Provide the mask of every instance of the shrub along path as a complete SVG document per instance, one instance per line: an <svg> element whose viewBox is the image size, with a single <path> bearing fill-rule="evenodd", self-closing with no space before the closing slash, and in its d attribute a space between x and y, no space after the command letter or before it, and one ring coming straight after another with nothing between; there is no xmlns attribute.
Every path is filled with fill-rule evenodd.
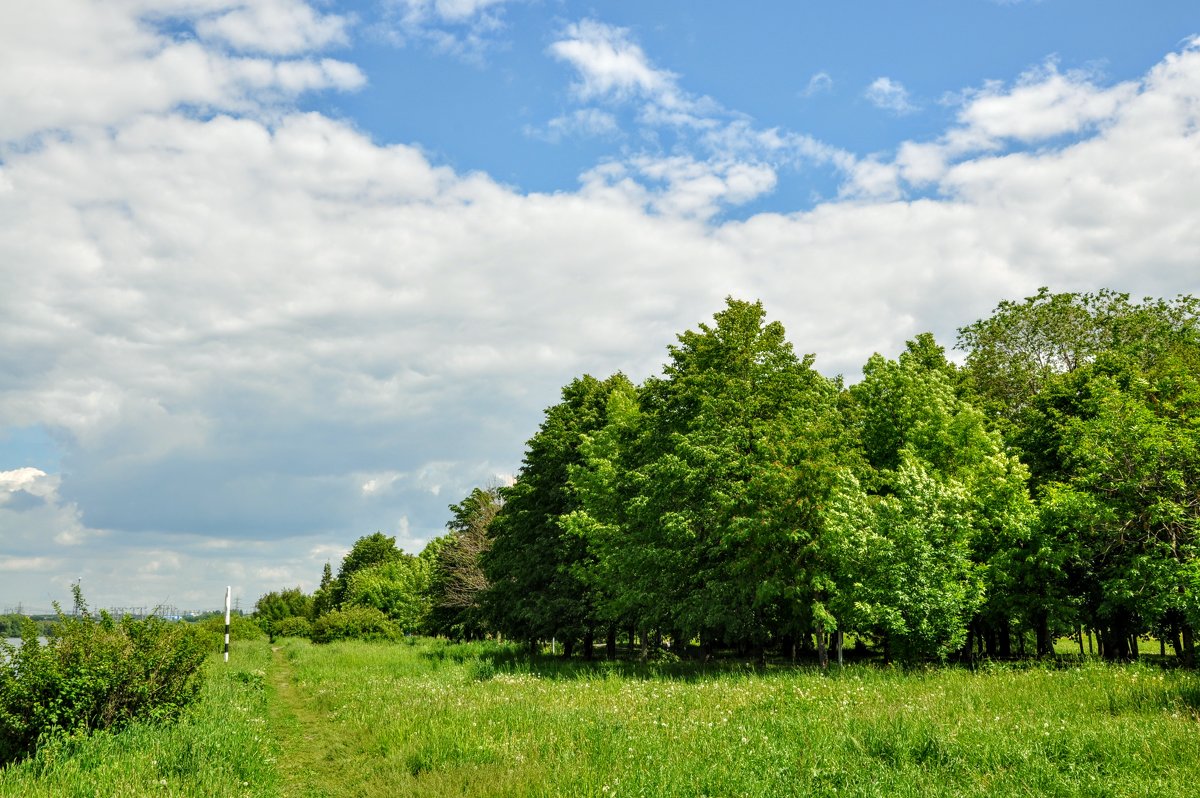
<svg viewBox="0 0 1200 798"><path fill-rule="evenodd" d="M268 730L268 717L276 700L266 675L271 666L271 655L265 641L240 642L228 663L222 662L219 654L213 654L205 666L205 679L199 700L177 723L135 723L119 732L106 731L45 741L35 756L0 768L0 798L144 798L149 795L176 798L275 798L292 793L282 790L277 773L276 742Z"/></svg>

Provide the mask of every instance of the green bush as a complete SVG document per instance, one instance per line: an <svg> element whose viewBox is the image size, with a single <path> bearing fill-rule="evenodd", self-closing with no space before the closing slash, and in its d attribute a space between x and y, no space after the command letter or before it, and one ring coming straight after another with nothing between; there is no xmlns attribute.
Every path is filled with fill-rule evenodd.
<svg viewBox="0 0 1200 798"><path fill-rule="evenodd" d="M59 619L44 645L39 644L36 625L25 623L20 648L3 643L0 652L0 764L31 754L41 742L57 735L87 733L102 729L116 729L135 721L171 720L196 699L202 680L201 667L207 655L205 635L189 625L152 617L139 621L128 618L117 621L103 611L98 617L88 612L78 588L74 589L76 614L67 617L59 610Z"/></svg>
<svg viewBox="0 0 1200 798"><path fill-rule="evenodd" d="M354 606L333 611L321 617L313 624L311 636L313 641L319 643L326 643L338 640L352 639L373 641L380 640L395 640L402 636L397 626L381 611L372 607Z"/></svg>
<svg viewBox="0 0 1200 798"><path fill-rule="evenodd" d="M260 640L265 639L269 636L251 617L235 615L231 617L230 630L230 641ZM223 650L224 638L224 615L217 615L198 622L197 626L205 630L210 649L219 651Z"/></svg>
<svg viewBox="0 0 1200 798"><path fill-rule="evenodd" d="M253 617L255 621L268 635L272 643L277 636L284 636L276 627L279 622L292 617L306 619L313 615L313 597L305 594L298 587L280 591L273 591L262 596L256 603Z"/></svg>
<svg viewBox="0 0 1200 798"><path fill-rule="evenodd" d="M294 616L274 621L272 623L272 630L275 637L302 637L306 638L310 636L312 632L312 625L307 618Z"/></svg>

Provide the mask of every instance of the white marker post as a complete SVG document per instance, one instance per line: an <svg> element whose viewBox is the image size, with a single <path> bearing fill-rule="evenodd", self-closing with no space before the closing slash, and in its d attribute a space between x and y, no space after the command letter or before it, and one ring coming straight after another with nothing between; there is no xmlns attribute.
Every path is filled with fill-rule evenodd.
<svg viewBox="0 0 1200 798"><path fill-rule="evenodd" d="M231 587L227 586L225 598L225 621L224 644L224 661L228 663L229 655L230 629L230 607Z"/></svg>

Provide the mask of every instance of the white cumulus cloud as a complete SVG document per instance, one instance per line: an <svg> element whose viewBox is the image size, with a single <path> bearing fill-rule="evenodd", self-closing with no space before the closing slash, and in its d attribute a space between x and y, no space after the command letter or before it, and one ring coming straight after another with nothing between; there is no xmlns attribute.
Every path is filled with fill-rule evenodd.
<svg viewBox="0 0 1200 798"><path fill-rule="evenodd" d="M97 0L41 0L35 3L19 3L6 10L4 26L0 26L0 139L11 140L49 129L65 129L81 124L115 125L143 113L163 112L184 105L243 112L257 107L264 93L287 97L311 90L356 88L366 81L357 66L332 59L284 59L230 54L190 39L173 36L160 27L163 20L212 26L225 16L210 19L204 13L251 14L259 7L236 2L172 3L101 2ZM269 36L264 32L254 49L287 54L313 43L314 34L303 20L277 21ZM303 4L294 1L286 6L298 10Z"/></svg>
<svg viewBox="0 0 1200 798"><path fill-rule="evenodd" d="M613 95L623 97L634 93L674 103L677 91L675 75L652 65L640 46L630 39L628 30L612 26L593 20L584 20L567 26L564 37L550 46L550 52L556 57L571 64L577 70L579 77L574 89L584 100Z"/></svg>
<svg viewBox="0 0 1200 798"><path fill-rule="evenodd" d="M197 33L204 38L219 41L240 50L284 55L348 44L350 20L346 16L320 13L304 0L247 0L240 3L232 3L214 15L201 18L196 25Z"/></svg>
<svg viewBox="0 0 1200 798"><path fill-rule="evenodd" d="M590 170L583 179L591 192L602 186L621 190L628 199L642 202L654 212L691 218L711 218L724 207L740 205L771 191L776 186L778 169L825 165L851 172L856 160L851 154L806 135L775 129L760 129L743 115L727 110L711 98L690 93L680 86L679 76L654 64L628 30L587 18L567 26L561 39L551 45L550 54L575 68L577 79L571 88L578 102L633 107L642 139L654 139L659 130L692 141L703 156L644 150ZM570 115L554 119L547 126L553 138L593 122L597 130L611 136L621 131L617 115L587 104Z"/></svg>
<svg viewBox="0 0 1200 798"><path fill-rule="evenodd" d="M958 119L964 130L986 142L1008 139L1030 142L1061 135L1077 133L1089 126L1111 119L1118 108L1137 93L1137 85L1130 81L1107 87L1096 86L1089 73L1080 71L1063 74L1052 60L1041 67L1025 72L1011 88L994 82L977 91L968 93Z"/></svg>
<svg viewBox="0 0 1200 798"><path fill-rule="evenodd" d="M18 468L0 474L0 562L24 564L0 581L0 603L36 600L82 576L98 600L216 606L231 583L247 608L261 593L295 583L312 590L322 568L356 538L380 529L413 548L442 530L448 504L514 470L543 410L573 376L624 371L637 381L657 371L675 334L709 318L728 295L760 299L825 373L854 375L873 351L893 352L925 329L949 345L956 328L1046 284L1057 290L1111 288L1164 296L1193 289L1200 239L1191 211L1200 201L1200 50L1194 42L1167 56L1130 88L1055 71L968 93L958 120L940 135L901 146L895 157L862 158L801 134L768 128L688 93L622 34L578 28L573 41L608 42L609 57L577 47L579 81L614 119L628 102L643 121L674 97L693 123L661 121L694 131L676 150L624 151L587 173L578 191L523 192L487 176L447 169L413 146L379 144L347 122L278 107L280 93L338 79L279 73L289 63L325 63L307 50L289 58L231 57L225 43L177 42L158 31L146 3L102 7L80 0L71 14L42 12L43 4L20 4L14 14L33 36L0 33L37 84L61 98L28 97L27 84L0 69L0 277L1 427L41 426L63 442L61 474ZM760 198L791 164L825 164L847 177L845 194L804 211L722 219L719 208ZM163 59L196 64L195 83L167 81ZM144 73L167 88L144 96L120 82ZM224 104L202 117L188 112L196 97L218 97ZM1002 122L1000 107L1043 115L1040 122ZM235 6L196 0L191 21ZM918 178L929 190L911 199Z"/></svg>
<svg viewBox="0 0 1200 798"><path fill-rule="evenodd" d="M886 76L882 76L873 81L864 92L864 97L875 106L899 114L906 114L914 112L919 109L911 100L908 92L903 84Z"/></svg>

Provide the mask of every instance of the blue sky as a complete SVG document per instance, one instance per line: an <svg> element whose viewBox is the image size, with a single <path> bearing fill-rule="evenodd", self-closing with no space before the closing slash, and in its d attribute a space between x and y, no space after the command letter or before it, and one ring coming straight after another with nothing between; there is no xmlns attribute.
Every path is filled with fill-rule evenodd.
<svg viewBox="0 0 1200 798"><path fill-rule="evenodd" d="M247 607L266 590L314 583L356 538L380 529L412 551L443 530L448 507L477 485L510 481L543 411L572 377L623 370L638 380L657 371L675 334L709 318L729 295L759 299L824 373L854 378L871 352L894 353L923 330L952 345L956 329L1045 284L1056 290L1116 289L1144 297L1196 293L1200 235L1192 210L1200 201L1200 16L1192 3L1041 2L777 3L564 2L505 0L47 0L10 9L0 37L0 470L0 606L46 607L80 577L95 604L217 607L228 583Z"/></svg>
<svg viewBox="0 0 1200 798"><path fill-rule="evenodd" d="M954 116L953 95L991 81L1008 81L1033 67L1055 62L1062 70L1085 70L1107 80L1139 76L1183 42L1200 16L1187 2L1157 4L1152 14L1135 4L1070 2L1002 3L980 0L964 2L833 4L754 2L739 4L683 4L676 2L606 3L602 12L590 4L520 2L497 5L494 12L499 26L463 57L435 52L413 43L396 47L396 26L372 2L353 5L365 32L352 59L367 71L370 83L355 94L310 96L302 105L352 119L381 142L418 143L439 161L462 171L481 170L524 191L573 191L585 169L621 150L658 147L644 140L627 103L597 103L621 119L620 130L602 136L564 135L550 146L536 131L582 107L570 90L576 72L548 51L572 22L590 18L624 30L657 68L677 74L683 90L718 101L728 112L747 115L757 126L803 132L861 155L892 150L904 139L936 136ZM836 194L837 179L821 170L796 170L753 209L791 211L811 205L815 195ZM882 76L907 90L912 110L882 114L865 92ZM448 28L461 39L466 36L461 25Z"/></svg>

